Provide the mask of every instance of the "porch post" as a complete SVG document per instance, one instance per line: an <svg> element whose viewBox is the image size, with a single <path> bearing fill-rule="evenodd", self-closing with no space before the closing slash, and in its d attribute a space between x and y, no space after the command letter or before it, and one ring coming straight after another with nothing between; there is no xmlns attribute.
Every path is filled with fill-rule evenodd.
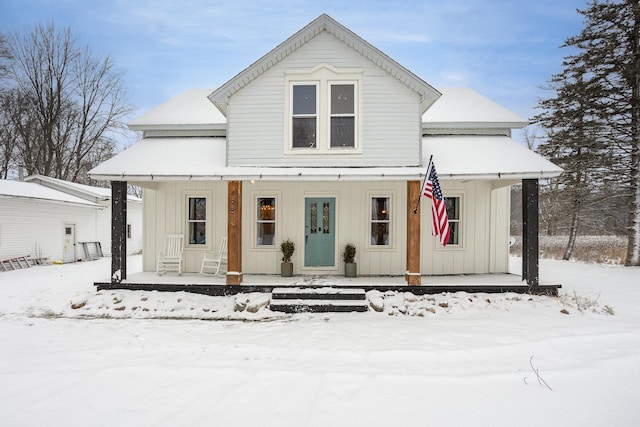
<svg viewBox="0 0 640 427"><path fill-rule="evenodd" d="M111 283L119 283L127 278L126 271L127 250L126 246L127 206L127 181L111 181L112 197L112 214L111 237Z"/></svg>
<svg viewBox="0 0 640 427"><path fill-rule="evenodd" d="M526 280L529 287L535 287L539 285L539 243L538 239L539 223L538 199L539 195L538 183L538 179L523 179L522 184L523 228L522 267L522 280Z"/></svg>
<svg viewBox="0 0 640 427"><path fill-rule="evenodd" d="M406 268L405 279L409 286L417 286L421 285L420 261L420 248L421 235L420 231L421 225L421 213L419 204L416 211L414 212L413 202L419 194L421 185L420 181L407 181L407 225L406 240L407 244L406 249Z"/></svg>
<svg viewBox="0 0 640 427"><path fill-rule="evenodd" d="M228 181L228 215L227 219L228 239L228 265L226 279L226 285L238 285L243 282L242 267L242 181Z"/></svg>

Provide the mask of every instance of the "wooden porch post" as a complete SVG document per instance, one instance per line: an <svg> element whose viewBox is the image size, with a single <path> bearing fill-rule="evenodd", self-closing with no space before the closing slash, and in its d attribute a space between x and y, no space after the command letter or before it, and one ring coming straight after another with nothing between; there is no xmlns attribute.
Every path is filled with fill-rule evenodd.
<svg viewBox="0 0 640 427"><path fill-rule="evenodd" d="M523 230L522 267L522 280L526 280L529 287L535 287L539 285L539 217L538 204L539 192L537 179L522 179Z"/></svg>
<svg viewBox="0 0 640 427"><path fill-rule="evenodd" d="M421 235L420 231L421 225L421 215L419 204L415 213L413 202L419 194L421 189L421 185L420 181L407 181L407 228L406 239L407 243L406 250L406 268L405 279L409 286L417 286L421 285L420 261L420 248Z"/></svg>
<svg viewBox="0 0 640 427"><path fill-rule="evenodd" d="M119 283L127 278L126 269L127 252L126 243L127 214L126 210L127 206L127 181L111 181L112 195L112 215L111 238L111 283Z"/></svg>
<svg viewBox="0 0 640 427"><path fill-rule="evenodd" d="M228 266L226 280L226 285L238 285L243 282L242 267L242 181L228 181L228 221L227 225L228 231Z"/></svg>

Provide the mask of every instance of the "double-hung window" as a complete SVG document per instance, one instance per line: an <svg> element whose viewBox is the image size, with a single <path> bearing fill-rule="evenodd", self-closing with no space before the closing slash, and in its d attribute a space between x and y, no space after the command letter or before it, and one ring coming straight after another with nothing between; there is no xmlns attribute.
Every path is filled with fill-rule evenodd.
<svg viewBox="0 0 640 427"><path fill-rule="evenodd" d="M318 108L317 101L317 84L294 84L292 87L292 146L294 149L299 148L317 148L318 121L317 112Z"/></svg>
<svg viewBox="0 0 640 427"><path fill-rule="evenodd" d="M446 208L450 231L450 235L447 245L461 245L461 205L460 207L461 197L446 197L445 202Z"/></svg>
<svg viewBox="0 0 640 427"><path fill-rule="evenodd" d="M206 217L207 209L206 204L207 200L206 197L188 197L187 201L188 207L188 215L187 219L188 229L188 243L191 245L206 245Z"/></svg>
<svg viewBox="0 0 640 427"><path fill-rule="evenodd" d="M322 64L310 70L293 70L286 72L287 107L286 105L287 128L285 132L285 153L294 155L317 154L333 154L337 155L359 153L362 149L360 133L361 122L360 91L363 70L357 69L338 69L327 64Z"/></svg>
<svg viewBox="0 0 640 427"><path fill-rule="evenodd" d="M257 242L256 241L257 246L275 246L276 210L276 199L273 197L259 197L257 200L256 230Z"/></svg>
<svg viewBox="0 0 640 427"><path fill-rule="evenodd" d="M351 148L355 147L355 84L351 83L337 83L335 84L330 84L330 147L335 148L346 147Z"/></svg>
<svg viewBox="0 0 640 427"><path fill-rule="evenodd" d="M376 196L371 198L371 216L370 220L371 242L371 246L390 246L390 207L391 205L389 197L378 197Z"/></svg>

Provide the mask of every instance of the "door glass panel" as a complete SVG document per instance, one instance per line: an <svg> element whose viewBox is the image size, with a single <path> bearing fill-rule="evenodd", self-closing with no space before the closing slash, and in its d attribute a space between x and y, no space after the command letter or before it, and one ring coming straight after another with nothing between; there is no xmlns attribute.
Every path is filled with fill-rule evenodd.
<svg viewBox="0 0 640 427"><path fill-rule="evenodd" d="M311 203L310 210L310 232L314 235L317 231L317 203L313 202L315 203Z"/></svg>
<svg viewBox="0 0 640 427"><path fill-rule="evenodd" d="M323 233L325 234L329 234L330 232L330 204L326 202L323 205Z"/></svg>

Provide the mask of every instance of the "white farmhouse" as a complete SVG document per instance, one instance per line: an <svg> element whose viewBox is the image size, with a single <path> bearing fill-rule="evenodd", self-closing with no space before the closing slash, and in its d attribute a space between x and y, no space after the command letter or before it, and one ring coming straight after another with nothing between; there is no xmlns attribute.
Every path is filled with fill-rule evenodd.
<svg viewBox="0 0 640 427"><path fill-rule="evenodd" d="M523 277L531 286L537 286L537 180L560 175L561 169L511 139L511 130L526 126L528 121L467 88L440 88L436 89L327 15L322 15L216 90L189 90L133 121L129 128L143 132L143 140L92 170L92 178L111 181L114 199L122 197L128 181L144 188L144 231L143 270L153 272L166 235L184 235L184 271L199 272L205 251L215 251L223 237L228 237L228 285L242 284L244 274L277 274L280 270L280 243L288 238L295 243L294 273L305 275L337 275L343 273L342 251L348 242L356 246L359 275L400 275L410 285L420 285L423 275L502 273L508 270L510 186L522 182L529 209L525 214L525 249ZM431 202L423 198L414 214L429 159L435 162L445 196L452 233L445 248L431 234ZM124 255L113 258L112 272L122 272ZM123 214L114 210L114 230L122 230ZM122 232L115 232L114 241L125 239Z"/></svg>

